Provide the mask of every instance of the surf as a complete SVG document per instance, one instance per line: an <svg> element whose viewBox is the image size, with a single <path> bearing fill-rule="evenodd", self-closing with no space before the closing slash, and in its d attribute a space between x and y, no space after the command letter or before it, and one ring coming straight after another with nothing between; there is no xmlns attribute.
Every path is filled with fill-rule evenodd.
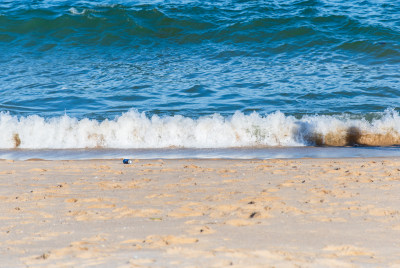
<svg viewBox="0 0 400 268"><path fill-rule="evenodd" d="M287 115L279 111L263 115L256 112L245 114L239 111L230 116L224 116L217 114L192 118L179 115L170 116L146 115L146 113L131 110L112 119L98 120L86 118L80 119L66 115L47 118L36 115L19 117L6 112L0 113L0 149L67 149L100 148L145 149L174 148L223 148L252 147L256 148L269 147L324 146L391 146L400 144L400 117L398 112L394 110L387 110L382 113L377 113L370 120L365 116L356 116L348 114L332 115L305 115L298 117Z"/></svg>

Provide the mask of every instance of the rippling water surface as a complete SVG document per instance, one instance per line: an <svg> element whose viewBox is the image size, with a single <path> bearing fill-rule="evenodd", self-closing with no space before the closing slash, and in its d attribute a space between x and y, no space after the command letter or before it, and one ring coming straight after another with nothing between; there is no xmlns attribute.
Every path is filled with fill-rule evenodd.
<svg viewBox="0 0 400 268"><path fill-rule="evenodd" d="M99 1L22 1L0 1L0 148L156 148L173 146L204 148L248 146L349 145L355 144L381 146L400 144L400 121L398 114L400 87L400 1L293 0L289 1ZM211 134L217 132L223 135L218 140Z"/></svg>

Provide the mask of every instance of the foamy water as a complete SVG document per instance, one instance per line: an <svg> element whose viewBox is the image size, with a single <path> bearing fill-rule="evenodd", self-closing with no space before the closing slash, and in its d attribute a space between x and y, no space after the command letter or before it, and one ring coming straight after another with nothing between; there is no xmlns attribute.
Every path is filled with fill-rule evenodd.
<svg viewBox="0 0 400 268"><path fill-rule="evenodd" d="M298 119L293 116L288 116L278 111L264 116L257 113L246 115L238 111L232 116L224 117L218 114L194 119L182 116L151 116L131 110L112 120L99 121L92 119L78 119L65 115L60 117L48 118L37 116L19 117L4 113L0 113L0 149L7 149L17 148L26 149L69 149L90 148L153 149L177 147L182 148L211 148L312 146L316 145L335 146L357 145L376 146L388 146L400 144L400 117L397 112L390 110L369 121L364 118L355 119L348 115L335 116L323 115L304 116Z"/></svg>

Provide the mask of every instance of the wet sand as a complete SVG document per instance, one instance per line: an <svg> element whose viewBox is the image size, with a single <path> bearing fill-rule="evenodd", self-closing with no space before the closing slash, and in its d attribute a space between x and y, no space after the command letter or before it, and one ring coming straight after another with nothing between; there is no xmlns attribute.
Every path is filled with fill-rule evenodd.
<svg viewBox="0 0 400 268"><path fill-rule="evenodd" d="M0 161L0 267L87 267L94 266L117 267L357 267L400 267L400 158L336 159L254 160L136 160L130 165L123 165L121 160L57 161Z"/></svg>

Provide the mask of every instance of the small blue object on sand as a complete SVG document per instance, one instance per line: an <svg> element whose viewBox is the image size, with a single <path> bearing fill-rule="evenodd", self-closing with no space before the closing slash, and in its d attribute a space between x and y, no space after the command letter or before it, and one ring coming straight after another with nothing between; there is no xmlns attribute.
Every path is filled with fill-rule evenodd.
<svg viewBox="0 0 400 268"><path fill-rule="evenodd" d="M123 159L123 164L130 164L133 162L129 159Z"/></svg>

